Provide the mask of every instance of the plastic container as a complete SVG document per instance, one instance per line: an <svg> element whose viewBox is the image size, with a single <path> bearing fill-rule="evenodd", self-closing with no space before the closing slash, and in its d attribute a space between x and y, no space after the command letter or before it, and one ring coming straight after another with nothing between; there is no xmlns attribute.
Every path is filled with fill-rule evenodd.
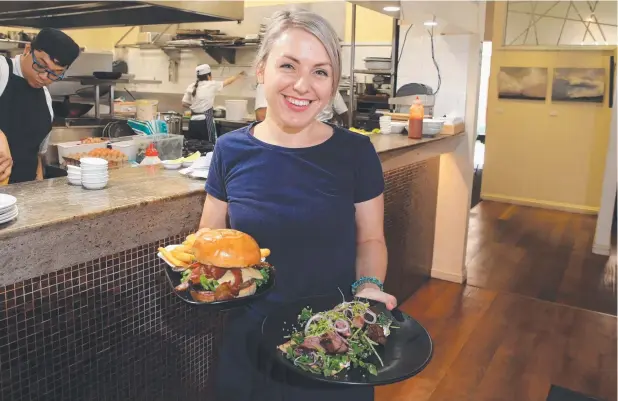
<svg viewBox="0 0 618 401"><path fill-rule="evenodd" d="M441 131L443 127L445 122L444 120L430 119L424 119L423 122L423 135L426 136L433 136L438 135Z"/></svg>
<svg viewBox="0 0 618 401"><path fill-rule="evenodd" d="M83 144L79 141L75 141L71 142L65 142L56 144L58 151L58 161L61 166L64 162L64 158L69 156L78 154L87 153L92 150L102 148L106 148L108 142L97 143L87 144Z"/></svg>
<svg viewBox="0 0 618 401"><path fill-rule="evenodd" d="M127 141L117 142L111 144L112 149L118 150L123 153L127 156L129 161L135 161L136 159L138 146L136 142L132 140Z"/></svg>
<svg viewBox="0 0 618 401"><path fill-rule="evenodd" d="M225 100L226 112L226 120L235 121L242 121L246 119L247 113L247 104L248 104L247 100Z"/></svg>
<svg viewBox="0 0 618 401"><path fill-rule="evenodd" d="M136 163L141 163L141 162L145 156L145 152L150 144L154 144L159 156L163 160L174 160L182 157L184 137L180 135L167 134L165 135L135 136L132 140L137 145L137 153L135 159Z"/></svg>
<svg viewBox="0 0 618 401"><path fill-rule="evenodd" d="M414 102L411 106L409 110L408 133L408 137L412 139L421 139L423 134L423 128L424 108L421 102L419 97L417 96Z"/></svg>
<svg viewBox="0 0 618 401"><path fill-rule="evenodd" d="M141 99L136 101L136 120L146 121L155 120L158 110L158 100L150 99Z"/></svg>
<svg viewBox="0 0 618 401"><path fill-rule="evenodd" d="M407 122L401 121L391 121L391 133L396 134L401 134L407 126Z"/></svg>

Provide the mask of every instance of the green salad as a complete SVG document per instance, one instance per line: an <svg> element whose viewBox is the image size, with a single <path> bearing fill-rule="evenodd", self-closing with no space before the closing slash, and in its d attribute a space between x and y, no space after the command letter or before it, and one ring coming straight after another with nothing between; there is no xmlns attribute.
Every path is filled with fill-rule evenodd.
<svg viewBox="0 0 618 401"><path fill-rule="evenodd" d="M367 360L374 354L379 364L383 367L383 362L378 352L379 347L384 346L392 329L396 328L389 317L383 313L376 313L368 303L357 301L341 303L330 310L317 313L306 307L300 313L297 320L302 329L296 330L289 336L289 341L277 347L294 365L306 371L327 376L333 376L346 369L359 367L373 375L377 375L377 366Z"/></svg>

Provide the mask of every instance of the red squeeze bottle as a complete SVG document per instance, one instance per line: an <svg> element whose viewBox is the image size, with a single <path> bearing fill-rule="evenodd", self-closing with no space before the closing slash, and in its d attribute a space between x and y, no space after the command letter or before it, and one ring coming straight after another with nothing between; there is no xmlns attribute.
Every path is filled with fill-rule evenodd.
<svg viewBox="0 0 618 401"><path fill-rule="evenodd" d="M424 108L418 96L417 96L414 102L411 106L409 110L408 137L412 139L422 139L423 124L424 112Z"/></svg>

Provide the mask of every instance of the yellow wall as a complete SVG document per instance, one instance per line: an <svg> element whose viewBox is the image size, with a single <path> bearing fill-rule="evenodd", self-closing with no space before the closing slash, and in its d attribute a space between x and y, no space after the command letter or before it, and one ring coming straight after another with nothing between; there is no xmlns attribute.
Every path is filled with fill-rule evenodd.
<svg viewBox="0 0 618 401"><path fill-rule="evenodd" d="M393 19L385 15L361 6L356 6L356 41L362 43L390 43L392 40L392 29ZM352 4L348 2L346 6L345 42L351 42L352 16Z"/></svg>
<svg viewBox="0 0 618 401"><path fill-rule="evenodd" d="M500 50L504 3L495 3L494 37L488 97L487 118L487 132L482 189L482 198L584 212L597 212L599 207L605 159L608 142L612 108L608 109L609 58L616 51L522 51ZM554 67L594 67L607 69L605 104L569 103L551 103L551 84ZM546 102L506 100L498 100L497 77L501 66L532 66L548 68L548 80L547 97Z"/></svg>

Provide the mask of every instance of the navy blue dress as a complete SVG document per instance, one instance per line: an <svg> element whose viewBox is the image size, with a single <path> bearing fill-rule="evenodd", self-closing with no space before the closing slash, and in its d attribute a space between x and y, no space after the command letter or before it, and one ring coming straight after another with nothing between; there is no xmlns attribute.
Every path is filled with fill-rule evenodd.
<svg viewBox="0 0 618 401"><path fill-rule="evenodd" d="M368 137L333 126L334 134L322 144L304 148L286 148L265 143L251 135L254 124L221 136L216 144L206 186L207 194L228 203L230 227L252 235L261 246L272 250L268 260L277 270L277 286L267 297L234 314L227 327L215 375L216 401L238 400L247 401L267 400L272 401L339 401L344 400L373 401L373 388L330 387L296 378L278 380L258 367L258 346L259 332L263 318L283 303L298 298L336 292L338 287L349 295L351 284L355 281L356 239L355 204L378 197L384 191L384 180L380 161Z"/></svg>

